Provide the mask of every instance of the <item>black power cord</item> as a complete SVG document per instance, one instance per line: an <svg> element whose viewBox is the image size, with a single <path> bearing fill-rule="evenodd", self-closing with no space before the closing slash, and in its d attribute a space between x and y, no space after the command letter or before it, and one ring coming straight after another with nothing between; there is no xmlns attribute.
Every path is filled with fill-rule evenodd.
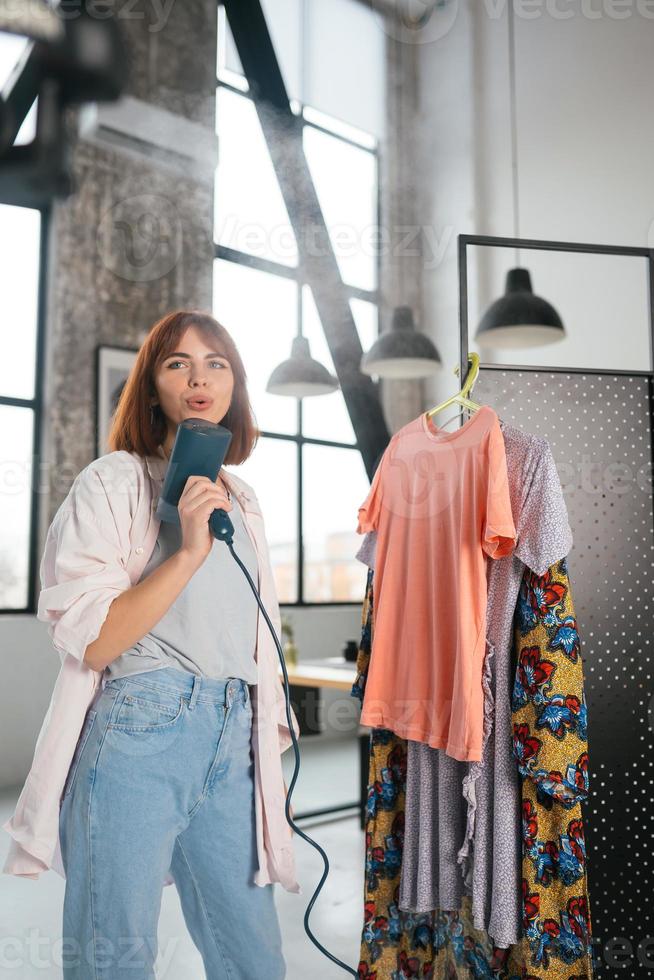
<svg viewBox="0 0 654 980"><path fill-rule="evenodd" d="M301 830L294 821L290 813L290 801L293 789L299 772L300 760L299 749L292 722L289 694L289 682L282 648L271 621L264 607L255 585L247 569L233 548L233 536L227 537L221 535L221 539L225 541L232 555L244 573L268 625L276 645L283 671L287 721L292 740L295 757L295 767L286 798L285 811L287 821L296 833L319 851L324 863L324 871L321 879L307 907L304 918L304 927L308 936L321 952L346 972L357 979L360 974L328 951L313 934L309 926L309 915L329 872L329 862L326 854L322 847Z"/></svg>

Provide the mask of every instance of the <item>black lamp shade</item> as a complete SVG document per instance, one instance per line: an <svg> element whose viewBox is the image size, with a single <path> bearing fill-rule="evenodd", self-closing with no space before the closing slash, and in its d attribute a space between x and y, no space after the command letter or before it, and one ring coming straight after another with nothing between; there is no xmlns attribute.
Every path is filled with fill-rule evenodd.
<svg viewBox="0 0 654 980"><path fill-rule="evenodd" d="M408 306L397 306L394 311L391 329L380 335L369 350L362 357L360 367L362 373L389 378L406 379L430 376L440 369L441 363L440 357L434 344L425 334L415 329L412 309Z"/></svg>
<svg viewBox="0 0 654 980"><path fill-rule="evenodd" d="M266 392L300 398L330 393L339 387L338 379L334 376L318 361L311 357L308 339L301 336L297 336L293 339L291 357L280 363L271 373L266 388Z"/></svg>
<svg viewBox="0 0 654 980"><path fill-rule="evenodd" d="M508 271L506 278L505 295L490 305L479 324L475 338L483 345L505 348L516 347L524 348L540 346L564 339L565 329L560 316L551 304L533 293L529 271L524 268L515 268Z"/></svg>

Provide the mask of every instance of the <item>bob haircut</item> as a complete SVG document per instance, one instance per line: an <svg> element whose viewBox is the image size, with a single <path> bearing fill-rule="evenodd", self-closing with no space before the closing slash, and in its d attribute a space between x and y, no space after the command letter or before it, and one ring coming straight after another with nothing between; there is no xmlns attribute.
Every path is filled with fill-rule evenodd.
<svg viewBox="0 0 654 980"><path fill-rule="evenodd" d="M152 326L138 352L136 360L122 390L113 417L107 442L109 451L124 450L143 456L157 454L158 447L165 441L167 429L166 420L159 405L155 405L151 414L151 398L156 395L154 380L156 371L165 358L177 348L179 340L188 327L196 327L205 341L229 361L235 379L230 407L220 423L233 434L224 463L238 465L250 456L257 442L259 432L247 392L245 368L235 344L227 329L208 313L197 310L179 310L167 314Z"/></svg>

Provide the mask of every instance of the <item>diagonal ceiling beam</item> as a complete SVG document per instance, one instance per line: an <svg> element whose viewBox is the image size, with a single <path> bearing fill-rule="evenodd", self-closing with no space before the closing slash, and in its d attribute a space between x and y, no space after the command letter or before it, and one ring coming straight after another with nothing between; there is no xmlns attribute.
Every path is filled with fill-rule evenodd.
<svg viewBox="0 0 654 980"><path fill-rule="evenodd" d="M311 288L366 470L371 480L377 462L390 439L377 388L370 377L360 372L359 363L363 352L354 320L302 145L302 121L292 111L272 42L259 0L223 0L229 22L298 245L301 275Z"/></svg>
<svg viewBox="0 0 654 980"><path fill-rule="evenodd" d="M3 148L12 146L25 119L38 94L43 77L43 73L35 48L31 46L24 51L13 72L2 95L4 103L4 128L2 134Z"/></svg>

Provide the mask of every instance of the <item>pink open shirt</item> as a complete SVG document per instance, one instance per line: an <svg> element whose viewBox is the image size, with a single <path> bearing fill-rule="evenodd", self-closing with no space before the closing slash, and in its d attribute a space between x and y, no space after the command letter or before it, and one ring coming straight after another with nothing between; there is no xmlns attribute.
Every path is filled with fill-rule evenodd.
<svg viewBox="0 0 654 980"><path fill-rule="evenodd" d="M42 589L39 596L37 618L45 621L62 662L35 748L32 764L12 817L1 826L13 837L3 873L35 878L50 867L65 878L59 840L59 804L65 781L86 713L103 676L82 661L87 646L98 637L112 600L122 591L137 583L153 550L160 523L154 513L168 462L159 448L159 455L143 457L126 451L114 451L91 462L77 476L49 527L40 569ZM255 802L258 867L253 880L260 887L277 881L289 892L302 893L296 878L292 831L285 817L285 787L280 755L292 744L276 646L263 615L258 615L256 650L257 684L249 686L253 709L252 742L255 770ZM258 559L258 591L279 637L281 630L280 616L261 511L253 489L242 479L225 470L221 473L241 511ZM299 738L299 727L292 711L293 729Z"/></svg>

